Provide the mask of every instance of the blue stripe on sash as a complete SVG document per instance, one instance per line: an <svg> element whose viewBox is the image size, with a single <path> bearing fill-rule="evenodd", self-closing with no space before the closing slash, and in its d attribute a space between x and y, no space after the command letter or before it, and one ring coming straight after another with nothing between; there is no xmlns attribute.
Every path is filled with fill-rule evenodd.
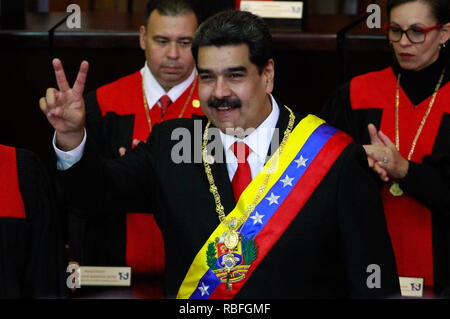
<svg viewBox="0 0 450 319"><path fill-rule="evenodd" d="M256 207L254 211L249 217L247 221L243 226L241 234L249 238L258 234L264 227L293 188L303 175L309 165L317 155L326 143L338 130L326 124L321 124L308 139L303 147L298 153L294 160L288 167L283 174L281 178L269 191L266 196ZM283 180L288 177L293 178L292 182L292 186L288 185L284 186ZM272 195L279 196L277 200L278 204L270 202L267 198ZM262 223L257 222L256 217L254 221L251 217L255 217L257 213L260 215L264 215ZM295 162L302 157L307 160L304 166L298 164L302 162Z"/></svg>

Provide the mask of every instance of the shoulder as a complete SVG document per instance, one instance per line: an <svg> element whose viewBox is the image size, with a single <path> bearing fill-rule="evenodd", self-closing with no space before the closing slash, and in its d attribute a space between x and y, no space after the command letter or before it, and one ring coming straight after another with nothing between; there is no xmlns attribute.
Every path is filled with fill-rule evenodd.
<svg viewBox="0 0 450 319"><path fill-rule="evenodd" d="M149 140L155 140L156 137L162 141L166 140L169 141L174 139L174 137L189 134L189 137L192 138L197 137L202 138L203 130L206 125L208 120L206 116L197 116L192 118L182 118L170 119L159 123L155 123L149 136Z"/></svg>
<svg viewBox="0 0 450 319"><path fill-rule="evenodd" d="M50 184L46 170L39 157L34 153L28 150L17 148L0 146L1 167L3 180L2 187L6 187L9 198L9 205L16 208L16 212L19 216L21 211L26 212L27 218L33 218L35 211L42 207L41 202L46 200L43 196L46 192ZM23 203L18 205L19 202Z"/></svg>
<svg viewBox="0 0 450 319"><path fill-rule="evenodd" d="M105 92L112 93L112 94L116 93L118 89L139 86L139 88L142 84L142 77L140 71L137 71L137 72L130 74L120 78L117 80L102 86L97 89L98 92L107 93Z"/></svg>
<svg viewBox="0 0 450 319"><path fill-rule="evenodd" d="M364 74L353 78L350 84L350 96L351 104L353 109L366 108L371 108L379 105L381 100L388 96L392 96L392 87L395 88L396 82L396 77L392 68L390 67L383 70Z"/></svg>
<svg viewBox="0 0 450 319"><path fill-rule="evenodd" d="M38 170L42 168L42 164L38 156L34 152L27 150L4 145L0 145L0 166L4 169L9 169L21 171L24 170L29 170L33 171Z"/></svg>
<svg viewBox="0 0 450 319"><path fill-rule="evenodd" d="M389 79L395 78L394 72L391 67L389 67L382 70L371 72L357 76L352 79L350 83L350 89L355 90L363 88L364 89L368 87L373 88L374 86L378 86L384 83Z"/></svg>
<svg viewBox="0 0 450 319"><path fill-rule="evenodd" d="M133 108L136 105L142 104L142 77L140 71L134 73L123 77L115 81L102 86L96 90L87 94L85 98L87 109L93 108L96 109L100 109L102 117L108 112L112 111L120 114L132 112Z"/></svg>
<svg viewBox="0 0 450 319"><path fill-rule="evenodd" d="M17 172L21 189L34 189L39 187L43 185L42 183L48 184L48 172L40 158L34 152L27 150L18 148L16 150L17 168Z"/></svg>
<svg viewBox="0 0 450 319"><path fill-rule="evenodd" d="M308 115L300 120L301 129L305 128L305 131L312 130L311 128L315 128L313 132L308 138L310 144L314 144L318 147L321 147L320 152L326 162L332 162L332 168L341 169L345 167L350 168L357 162L364 166L367 166L366 154L363 147L359 144L357 144L351 136L343 131L325 122L320 118L314 115Z"/></svg>
<svg viewBox="0 0 450 319"><path fill-rule="evenodd" d="M191 118L179 118L167 120L160 123L155 124L150 135L156 134L161 137L165 136L169 138L178 132L181 134L184 132L188 132L194 134L200 134L200 137L202 137L203 130L208 120L206 116L196 116Z"/></svg>
<svg viewBox="0 0 450 319"><path fill-rule="evenodd" d="M95 97L98 95L102 95L111 94L116 95L121 93L121 89L135 86L139 85L140 88L142 81L142 77L140 71L127 75L118 79L114 81L103 85L87 93L86 96L91 97Z"/></svg>

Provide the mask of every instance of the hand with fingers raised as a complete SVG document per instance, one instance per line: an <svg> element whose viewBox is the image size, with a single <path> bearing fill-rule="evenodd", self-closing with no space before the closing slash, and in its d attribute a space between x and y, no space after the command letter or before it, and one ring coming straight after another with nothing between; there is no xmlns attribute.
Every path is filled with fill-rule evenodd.
<svg viewBox="0 0 450 319"><path fill-rule="evenodd" d="M57 147L64 151L68 151L73 149L80 145L84 137L85 117L85 107L83 97L83 93L85 86L89 64L85 61L82 62L76 79L72 89L68 84L62 63L59 59L53 59L53 65L58 89L52 88L47 89L46 96L41 98L39 102L41 110L46 116L49 122L54 128L56 132L56 143Z"/></svg>
<svg viewBox="0 0 450 319"><path fill-rule="evenodd" d="M369 166L377 173L384 182L388 182L390 178L393 179L397 179L404 178L408 172L409 162L400 153L397 149L395 144L380 130L379 132L373 124L369 124L368 128L372 144L363 146L368 157Z"/></svg>

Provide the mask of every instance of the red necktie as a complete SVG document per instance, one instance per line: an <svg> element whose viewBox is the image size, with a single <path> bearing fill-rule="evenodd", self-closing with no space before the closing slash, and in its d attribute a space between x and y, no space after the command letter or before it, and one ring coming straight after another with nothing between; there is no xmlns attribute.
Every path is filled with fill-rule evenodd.
<svg viewBox="0 0 450 319"><path fill-rule="evenodd" d="M231 146L234 153L238 160L238 166L235 174L232 181L232 185L235 198L236 202L237 202L241 194L252 180L250 167L248 161L247 163L247 158L251 151L251 150L245 143L241 142L236 142Z"/></svg>
<svg viewBox="0 0 450 319"><path fill-rule="evenodd" d="M161 118L163 118L166 110L167 108L172 102L169 96L165 95L164 94L159 100L161 107Z"/></svg>

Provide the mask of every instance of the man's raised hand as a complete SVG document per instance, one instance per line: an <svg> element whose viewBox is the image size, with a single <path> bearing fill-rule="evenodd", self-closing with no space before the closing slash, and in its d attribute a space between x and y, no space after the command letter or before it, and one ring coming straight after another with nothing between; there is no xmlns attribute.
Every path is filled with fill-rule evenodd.
<svg viewBox="0 0 450 319"><path fill-rule="evenodd" d="M68 151L73 149L79 145L82 141L84 136L85 116L85 108L83 96L89 65L87 61L82 62L76 79L72 89L68 84L62 64L59 59L54 59L53 63L58 89L52 88L47 89L46 96L41 98L39 103L42 111L56 131L56 143L59 148L64 151Z"/></svg>

